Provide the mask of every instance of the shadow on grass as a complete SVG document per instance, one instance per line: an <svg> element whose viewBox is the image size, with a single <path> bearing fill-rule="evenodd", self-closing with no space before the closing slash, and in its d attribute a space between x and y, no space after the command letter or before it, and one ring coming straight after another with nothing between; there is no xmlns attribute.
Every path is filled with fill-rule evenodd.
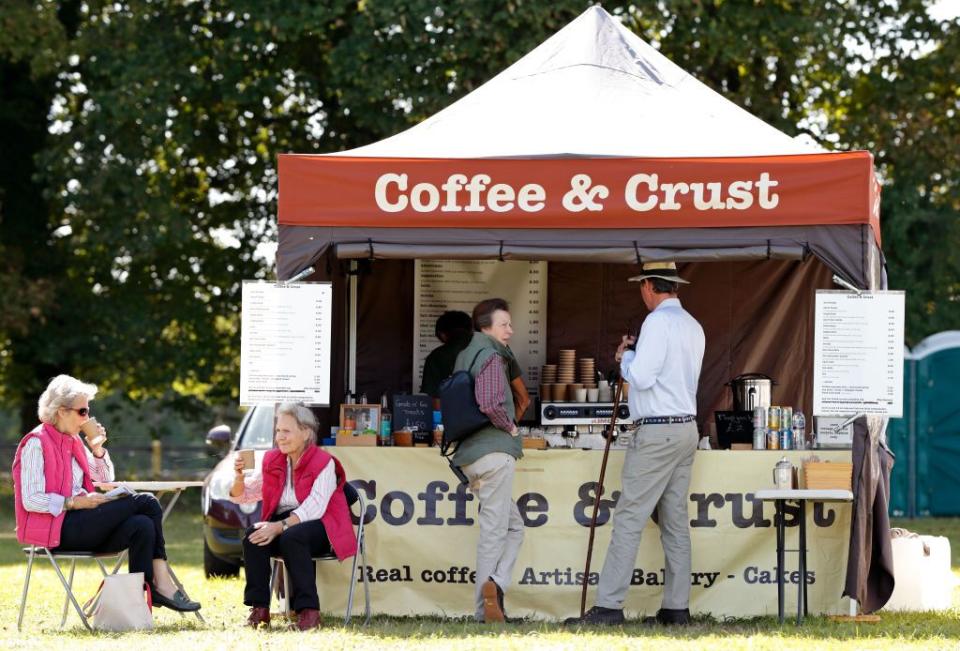
<svg viewBox="0 0 960 651"><path fill-rule="evenodd" d="M372 637L434 637L456 639L507 635L546 634L550 633L629 638L640 637L664 637L690 641L710 637L748 637L760 634L768 636L801 637L813 640L889 639L920 640L935 638L957 639L960 635L960 620L956 611L942 613L897 613L881 614L881 622L876 624L834 622L823 616L807 617L802 625L797 626L795 620L786 622L781 627L775 617L765 617L719 622L707 617L695 617L691 626L681 627L645 626L638 620L628 620L625 625L616 627L602 626L566 627L559 623L530 621L520 623L487 625L477 623L468 618L452 619L429 617L406 618L379 616L372 618L369 626L363 627L361 623L353 622L343 630L367 634ZM327 615L326 621L332 622L334 615Z"/></svg>

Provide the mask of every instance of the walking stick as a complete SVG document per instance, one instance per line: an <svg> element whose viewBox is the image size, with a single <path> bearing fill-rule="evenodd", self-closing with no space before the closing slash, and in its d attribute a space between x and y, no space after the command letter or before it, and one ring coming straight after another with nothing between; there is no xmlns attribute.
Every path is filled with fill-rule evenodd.
<svg viewBox="0 0 960 651"><path fill-rule="evenodd" d="M609 451L614 435L618 411L622 393L623 382L618 370L616 374L616 387L614 395L613 409L609 426L605 433L606 440L598 484L596 490L590 526L585 570L582 583L581 606L580 614L581 619L585 614L588 580L590 570L596 523L600 501L603 490L604 481Z"/></svg>

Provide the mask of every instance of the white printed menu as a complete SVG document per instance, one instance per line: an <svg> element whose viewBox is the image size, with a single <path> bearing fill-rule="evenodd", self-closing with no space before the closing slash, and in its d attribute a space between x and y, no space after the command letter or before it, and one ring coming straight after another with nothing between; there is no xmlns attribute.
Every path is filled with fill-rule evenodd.
<svg viewBox="0 0 960 651"><path fill-rule="evenodd" d="M330 370L332 346L332 283L303 282L285 285L259 281L243 281L242 291L240 404L246 406L262 403L297 402L313 405L328 405L330 398Z"/></svg>
<svg viewBox="0 0 960 651"><path fill-rule="evenodd" d="M852 292L840 290L817 290L815 305L814 398L813 414L849 416L860 413L903 417L903 384L905 293L901 291Z"/></svg>
<svg viewBox="0 0 960 651"><path fill-rule="evenodd" d="M474 306L482 300L496 297L505 299L509 304L514 334L509 343L521 366L525 383L532 397L538 392L540 371L546 356L547 263L542 261L454 260L419 260L415 261L414 314L414 389L419 390L425 358L440 344L435 335L435 321L446 310L460 310L471 315Z"/></svg>

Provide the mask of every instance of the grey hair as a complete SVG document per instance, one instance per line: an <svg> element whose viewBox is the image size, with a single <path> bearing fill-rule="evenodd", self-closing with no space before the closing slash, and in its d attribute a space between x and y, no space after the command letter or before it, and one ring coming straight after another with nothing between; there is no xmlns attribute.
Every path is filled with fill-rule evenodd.
<svg viewBox="0 0 960 651"><path fill-rule="evenodd" d="M299 403L283 403L278 405L276 412L277 419L283 415L291 416L297 423L300 428L305 428L310 431L309 442L315 444L317 440L317 434L319 426L317 419L311 410L307 407Z"/></svg>
<svg viewBox="0 0 960 651"><path fill-rule="evenodd" d="M91 401L97 393L98 389L96 385L85 383L71 376L63 374L52 379L38 401L38 417L42 423L53 424L59 407L72 407L79 397L84 397Z"/></svg>

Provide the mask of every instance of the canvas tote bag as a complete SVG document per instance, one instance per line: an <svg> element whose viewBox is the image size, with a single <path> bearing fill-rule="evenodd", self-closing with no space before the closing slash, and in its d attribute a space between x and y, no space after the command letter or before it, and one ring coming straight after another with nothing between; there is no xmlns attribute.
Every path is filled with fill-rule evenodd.
<svg viewBox="0 0 960 651"><path fill-rule="evenodd" d="M94 629L108 631L153 630L152 599L150 588L146 583L142 572L110 575L104 578L96 594L84 606L84 611Z"/></svg>

